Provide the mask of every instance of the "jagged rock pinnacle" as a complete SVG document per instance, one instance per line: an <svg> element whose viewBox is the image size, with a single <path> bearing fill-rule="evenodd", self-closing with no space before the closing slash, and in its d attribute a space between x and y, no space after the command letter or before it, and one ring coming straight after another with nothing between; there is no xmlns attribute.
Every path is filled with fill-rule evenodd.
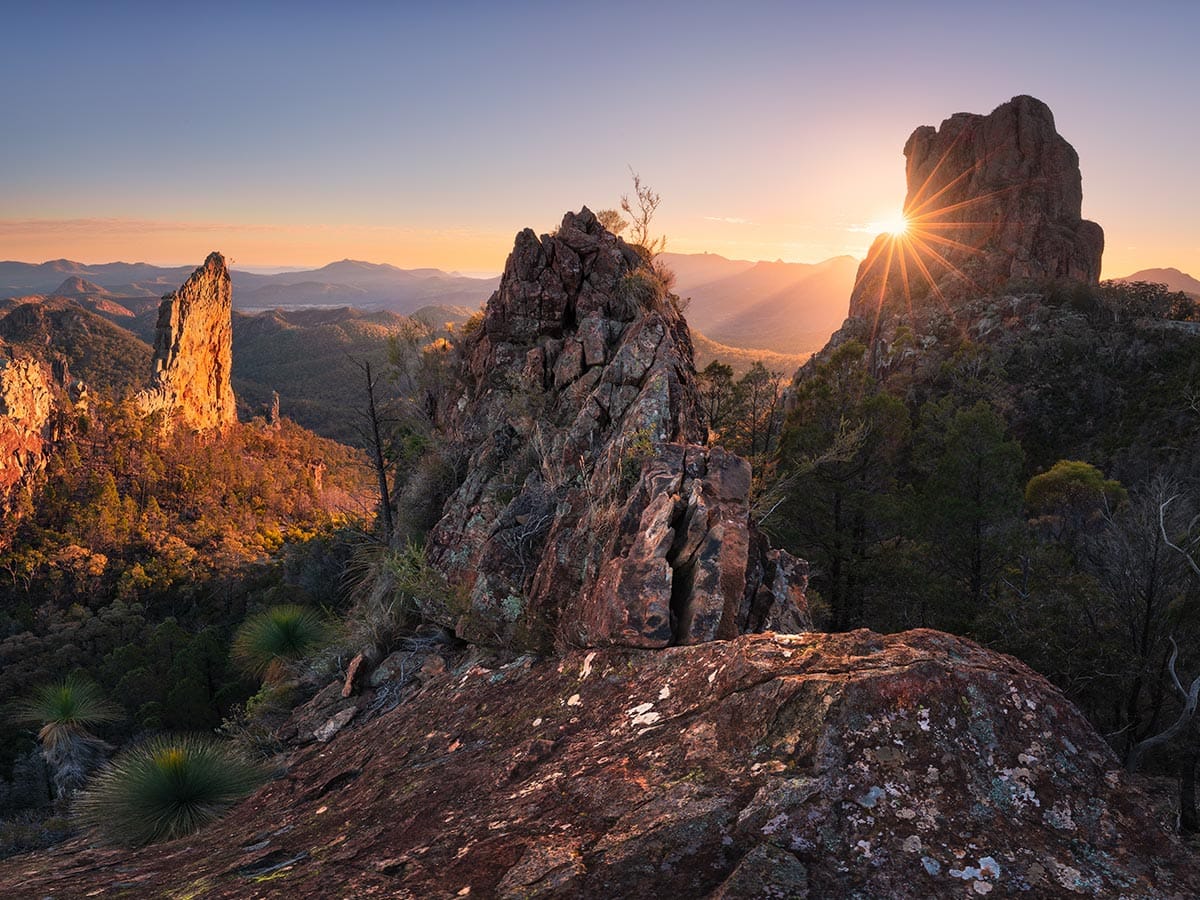
<svg viewBox="0 0 1200 900"><path fill-rule="evenodd" d="M199 431L223 428L236 422L236 404L230 381L232 362L232 292L230 275L223 256L214 251L179 289L165 297L160 306L155 338L152 385L136 399L139 407L146 414L162 410L168 425L174 422Z"/></svg>
<svg viewBox="0 0 1200 900"><path fill-rule="evenodd" d="M450 622L468 640L534 645L660 647L701 642L767 628L792 632L806 627L805 564L769 549L749 518L750 463L703 442L708 434L698 399L691 341L685 320L638 250L609 233L588 209L566 215L555 235L518 234L499 287L488 303L481 325L463 344L462 390L447 413L450 433L460 434L467 461L464 481L447 503L429 541L431 560L469 595L469 607Z"/></svg>

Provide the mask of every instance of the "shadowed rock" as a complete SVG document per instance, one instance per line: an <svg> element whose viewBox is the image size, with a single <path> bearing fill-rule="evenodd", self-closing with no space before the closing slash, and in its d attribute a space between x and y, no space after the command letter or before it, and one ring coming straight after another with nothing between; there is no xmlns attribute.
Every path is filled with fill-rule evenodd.
<svg viewBox="0 0 1200 900"><path fill-rule="evenodd" d="M803 593L806 571L798 560L770 561L749 516L750 466L745 460L702 444L708 434L698 400L692 346L685 320L637 251L604 229L588 209L566 215L554 236L520 232L497 291L489 300L480 328L465 341L461 394L450 399L444 415L468 458L464 479L429 537L430 557L469 597L465 615L442 611L442 619L469 640L525 645L662 647L731 637L748 628L808 628ZM765 579L792 583L759 595Z"/></svg>
<svg viewBox="0 0 1200 900"><path fill-rule="evenodd" d="M909 227L903 236L880 235L860 266L850 304L850 317L875 318L882 312L985 295L1016 279L1051 280L1060 278L1095 284L1099 277L1104 240L1101 226L1081 218L1082 185L1077 152L1056 130L1052 112L1041 100L1020 95L986 115L958 113L945 120L938 129L926 125L916 129L905 144L907 191L904 208Z"/></svg>

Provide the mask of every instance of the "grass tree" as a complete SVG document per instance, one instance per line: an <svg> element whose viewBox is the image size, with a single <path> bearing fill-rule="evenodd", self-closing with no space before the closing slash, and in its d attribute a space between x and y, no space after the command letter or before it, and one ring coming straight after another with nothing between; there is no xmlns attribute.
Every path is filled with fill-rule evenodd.
<svg viewBox="0 0 1200 900"><path fill-rule="evenodd" d="M72 675L60 681L38 687L30 696L17 704L14 717L18 722L39 727L38 735L44 757L51 770L56 797L60 801L64 801L83 784L90 772L103 762L112 747L93 733L92 728L121 719L121 708L105 698L96 683Z"/></svg>
<svg viewBox="0 0 1200 900"><path fill-rule="evenodd" d="M266 769L239 756L230 746L212 738L196 735L163 735L124 751L100 771L77 797L74 810L76 819L82 826L95 828L105 839L118 844L141 845L188 835L221 816L231 805L250 794L267 779Z"/></svg>
<svg viewBox="0 0 1200 900"><path fill-rule="evenodd" d="M272 606L247 618L239 628L233 639L232 654L237 663L248 673L273 681L281 678L287 664L303 657L326 641L329 636L329 627L316 611L294 604Z"/></svg>

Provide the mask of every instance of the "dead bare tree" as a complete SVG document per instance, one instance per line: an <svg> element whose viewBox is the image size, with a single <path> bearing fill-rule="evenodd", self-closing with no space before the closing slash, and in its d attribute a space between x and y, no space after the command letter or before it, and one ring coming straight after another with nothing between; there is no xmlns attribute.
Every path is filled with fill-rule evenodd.
<svg viewBox="0 0 1200 900"><path fill-rule="evenodd" d="M630 167L630 171L634 186L634 195L632 199L626 194L621 197L621 208L630 219L629 243L641 248L650 260L665 250L666 238L664 234L656 238L652 236L651 223L662 197L649 187L641 182L640 175Z"/></svg>
<svg viewBox="0 0 1200 900"><path fill-rule="evenodd" d="M1167 668L1173 685L1184 702L1184 707L1175 722L1162 732L1147 738L1132 747L1128 753L1126 769L1131 772L1136 772L1146 752L1154 747L1165 744L1183 733L1190 724L1195 714L1200 695L1200 675L1193 680L1190 687L1185 689L1177 673L1176 666L1179 650L1173 635L1170 639L1172 651Z"/></svg>
<svg viewBox="0 0 1200 900"><path fill-rule="evenodd" d="M1194 573L1200 576L1200 565L1193 555L1193 551L1200 543L1200 536L1190 540L1187 549L1172 542L1166 531L1165 518L1167 507L1179 497L1178 493L1168 498L1159 505L1159 525L1164 541L1167 546L1181 554L1189 564ZM1200 523L1200 515L1196 515L1190 522L1187 529L1188 537L1196 530L1196 526Z"/></svg>
<svg viewBox="0 0 1200 900"><path fill-rule="evenodd" d="M354 365L364 374L366 406L358 410L361 421L356 429L367 448L376 475L379 497L380 519L382 523L382 542L389 545L394 533L394 521L391 504L391 493L389 481L388 453L385 435L386 425L381 415L378 391L382 375L372 371L371 361L351 359Z"/></svg>

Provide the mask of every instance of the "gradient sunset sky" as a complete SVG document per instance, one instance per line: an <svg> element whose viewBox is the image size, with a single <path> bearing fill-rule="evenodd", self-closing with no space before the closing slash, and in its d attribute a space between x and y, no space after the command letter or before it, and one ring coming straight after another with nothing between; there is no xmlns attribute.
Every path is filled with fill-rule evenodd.
<svg viewBox="0 0 1200 900"><path fill-rule="evenodd" d="M663 197L658 222L673 251L810 262L841 254L864 255L875 227L898 211L905 190L902 148L912 129L962 111L985 113L1017 94L1030 93L1051 105L1059 130L1080 152L1085 215L1105 227L1104 276L1173 265L1200 277L1200 1L1175 2L841 3L557 3L7 3L0 67L0 259L193 263L219 248L241 266L316 265L345 257L473 272L499 272L519 228L551 229L567 209L615 207L634 167Z"/></svg>

